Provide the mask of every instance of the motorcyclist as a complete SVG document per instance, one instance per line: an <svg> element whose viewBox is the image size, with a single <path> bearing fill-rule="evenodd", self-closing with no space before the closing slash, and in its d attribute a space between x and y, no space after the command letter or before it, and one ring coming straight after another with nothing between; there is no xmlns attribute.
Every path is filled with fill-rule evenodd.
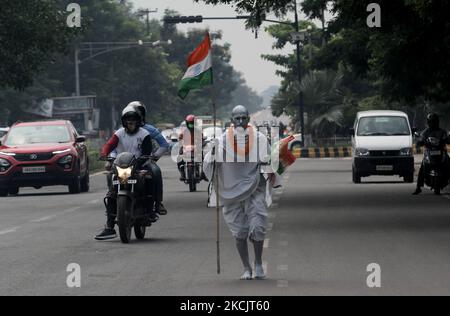
<svg viewBox="0 0 450 316"><path fill-rule="evenodd" d="M426 146L426 141L429 137L433 137L442 140L441 142L442 146L441 150L446 150L445 144L449 143L448 135L446 130L440 128L440 120L438 115L434 113L430 113L427 117L427 122L428 128L423 131L417 143L417 146ZM419 195L422 191L422 187L424 186L425 178L424 162L422 162L419 172L416 190L414 191L413 195ZM449 160L447 156L446 162L448 167Z"/></svg>
<svg viewBox="0 0 450 316"><path fill-rule="evenodd" d="M185 122L186 126L182 131L179 137L180 150L179 154L183 156L183 147L188 146L196 146L196 137L200 137L197 135L201 135L201 138L197 142L202 142L201 149L202 151L204 138L203 133L201 129L195 126L196 116L191 114L185 118ZM185 166L186 162L182 159L178 163L178 169L180 173L180 181L186 181L185 170Z"/></svg>
<svg viewBox="0 0 450 316"><path fill-rule="evenodd" d="M170 152L170 146L164 137L158 129L152 125L147 123L146 120L147 108L142 102L138 101L134 101L127 105L136 109L141 115L143 119L141 127L148 131L150 133L150 137L160 146L153 154L155 161L157 161L166 153ZM161 170L159 166L155 163L150 163L149 165L152 173L153 179L152 183L153 187L153 192L155 199L155 210L158 214L163 215L167 215L167 211L162 203L163 199L163 182Z"/></svg>
<svg viewBox="0 0 450 316"><path fill-rule="evenodd" d="M103 147L101 151L100 157L105 159L114 149L119 154L125 152L129 152L135 155L137 158L144 155L148 156L152 154L152 141L150 133L141 127L142 121L143 120L141 115L135 108L130 106L125 108L122 113L122 128L115 132L114 134ZM105 230L95 237L96 240L108 240L118 237L114 228L117 212L117 194L111 186L105 198L106 213L107 219ZM153 209L153 205L149 205L147 210L152 221L156 221L157 216Z"/></svg>

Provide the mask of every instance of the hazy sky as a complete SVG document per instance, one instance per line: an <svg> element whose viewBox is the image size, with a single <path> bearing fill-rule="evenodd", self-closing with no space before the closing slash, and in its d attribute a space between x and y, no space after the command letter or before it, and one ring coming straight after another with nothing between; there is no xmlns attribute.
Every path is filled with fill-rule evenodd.
<svg viewBox="0 0 450 316"><path fill-rule="evenodd" d="M242 72L249 86L259 92L261 92L272 85L279 85L281 78L275 75L276 66L272 63L265 61L260 58L261 54L273 53L271 48L273 40L270 36L261 29L257 40L251 30L245 30L244 21L236 20L224 21L226 20L209 20L202 23L196 24L179 24L178 27L181 30L198 27L209 27L210 31L223 30L223 41L231 44L232 56L231 63L237 71ZM153 18L161 19L166 8L169 8L177 11L182 15L224 16L236 16L236 13L232 7L227 5L213 6L202 3L197 4L190 0L130 0L135 4L135 9L139 8L158 9L158 13L151 14ZM294 46L288 45L288 52L293 50Z"/></svg>

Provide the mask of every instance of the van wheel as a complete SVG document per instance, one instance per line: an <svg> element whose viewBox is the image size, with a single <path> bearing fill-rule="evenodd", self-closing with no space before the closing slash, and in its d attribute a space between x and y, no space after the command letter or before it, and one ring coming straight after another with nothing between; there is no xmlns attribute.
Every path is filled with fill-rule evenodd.
<svg viewBox="0 0 450 316"><path fill-rule="evenodd" d="M356 184L360 184L361 182L361 176L356 172L354 168L352 170L352 174L353 182Z"/></svg>

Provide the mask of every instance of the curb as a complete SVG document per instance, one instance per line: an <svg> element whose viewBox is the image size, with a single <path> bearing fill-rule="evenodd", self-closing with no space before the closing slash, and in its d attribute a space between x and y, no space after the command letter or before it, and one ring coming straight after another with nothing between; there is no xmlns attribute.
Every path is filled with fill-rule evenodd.
<svg viewBox="0 0 450 316"><path fill-rule="evenodd" d="M347 146L345 147L314 147L298 149L294 149L292 152L296 158L341 158L352 157L352 147ZM423 154L423 149L414 145L413 148L413 154L416 155ZM448 148L450 154L450 145Z"/></svg>

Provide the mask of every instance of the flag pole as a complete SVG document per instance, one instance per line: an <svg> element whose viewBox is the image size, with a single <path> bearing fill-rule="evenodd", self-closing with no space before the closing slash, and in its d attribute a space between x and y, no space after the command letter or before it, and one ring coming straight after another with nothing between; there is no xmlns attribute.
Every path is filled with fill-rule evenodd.
<svg viewBox="0 0 450 316"><path fill-rule="evenodd" d="M214 181L214 185L213 185L216 196L215 195L216 205L216 244L217 270L217 274L221 274L220 251L220 217L219 194L219 182L217 161L217 157L219 148L214 147L213 150L214 155L213 170L213 177L212 181ZM217 124L217 111L216 92L214 88L214 81L213 79L210 91L213 108L214 140L218 139L217 138L216 132ZM211 56L213 52L213 46L211 40ZM209 29L207 33L209 37Z"/></svg>
<svg viewBox="0 0 450 316"><path fill-rule="evenodd" d="M217 157L219 148L214 147L213 152L214 154L213 171L214 169L213 176L214 185L213 185L216 196L215 195L216 205L216 240L217 262L217 274L221 274L220 253L220 217L219 194L219 182L217 161ZM217 110L216 95L214 87L214 83L210 88L211 94L211 98L213 106L213 115L214 135L214 139L217 139L216 131L217 125Z"/></svg>

